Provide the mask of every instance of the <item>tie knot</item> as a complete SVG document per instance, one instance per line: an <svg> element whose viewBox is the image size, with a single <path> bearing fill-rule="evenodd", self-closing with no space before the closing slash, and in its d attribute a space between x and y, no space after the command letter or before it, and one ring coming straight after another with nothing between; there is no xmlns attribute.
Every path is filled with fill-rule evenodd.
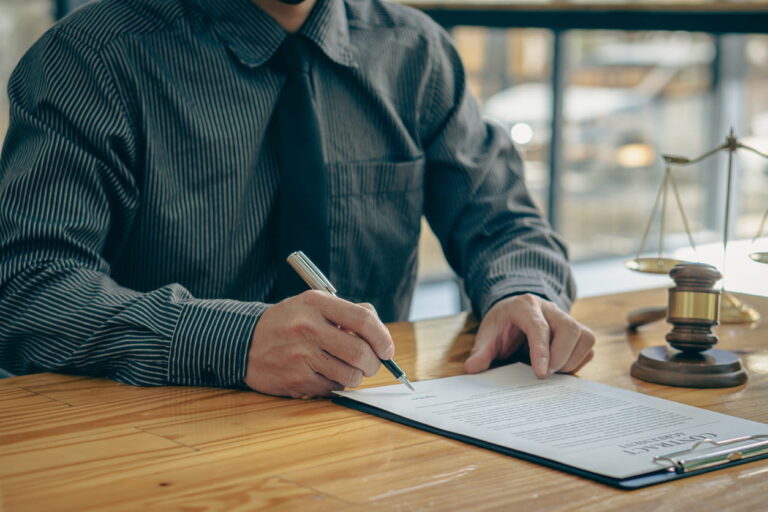
<svg viewBox="0 0 768 512"><path fill-rule="evenodd" d="M280 71L289 74L307 73L309 71L310 53L311 49L307 40L298 35L289 35L285 39L272 58L273 65Z"/></svg>

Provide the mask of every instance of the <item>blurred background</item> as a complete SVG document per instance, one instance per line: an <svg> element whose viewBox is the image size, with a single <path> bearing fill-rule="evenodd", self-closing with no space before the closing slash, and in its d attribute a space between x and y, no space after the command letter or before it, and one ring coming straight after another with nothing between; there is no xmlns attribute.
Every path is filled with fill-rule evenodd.
<svg viewBox="0 0 768 512"><path fill-rule="evenodd" d="M514 16L501 16L497 7L484 12L476 1L468 15L462 6L473 2L404 1L425 9L449 30L465 63L470 88L478 98L486 116L504 127L525 157L527 185L540 208L569 244L581 296L669 284L667 277L635 274L625 269L622 262L636 254L664 173L662 152L694 157L723 142L731 126L742 142L768 153L768 34L768 10L763 2L728 2L704 0L667 1L658 10L642 2L627 2L614 13L588 6L599 2L574 2L572 8L560 9L566 3L511 1ZM724 153L695 166L674 169L681 197L699 252L692 256L681 216L670 201L665 248L698 260L721 259L726 177ZM765 238L752 243L768 204L768 161L742 151L735 161L731 232L734 239L727 273L730 289L768 295L768 266L751 262L745 255L756 248L768 250ZM0 138L4 137L8 122L7 79L22 53L56 20L87 1L0 0ZM467 307L458 281L442 257L439 245L426 225L420 249L420 282L411 313L414 319L450 314ZM707 9L732 5L736 16L702 16ZM647 251L657 250L658 220L651 227Z"/></svg>

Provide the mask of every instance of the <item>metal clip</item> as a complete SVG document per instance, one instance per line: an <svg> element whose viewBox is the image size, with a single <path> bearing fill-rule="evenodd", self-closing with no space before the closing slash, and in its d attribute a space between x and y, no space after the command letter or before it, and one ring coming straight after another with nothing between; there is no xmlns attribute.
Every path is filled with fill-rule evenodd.
<svg viewBox="0 0 768 512"><path fill-rule="evenodd" d="M706 439L698 442L689 449L676 452L663 456L654 457L654 463L669 463L668 470L680 473L684 473L716 466L722 465L741 460L757 458L763 456L768 456L768 435L762 434L741 437L722 441L715 441L711 439ZM701 453L693 454L696 450L705 445L711 445Z"/></svg>

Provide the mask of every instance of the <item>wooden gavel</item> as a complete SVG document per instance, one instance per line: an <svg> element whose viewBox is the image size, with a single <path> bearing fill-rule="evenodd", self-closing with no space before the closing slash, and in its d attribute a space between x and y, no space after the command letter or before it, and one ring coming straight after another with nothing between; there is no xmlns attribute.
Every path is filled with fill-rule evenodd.
<svg viewBox="0 0 768 512"><path fill-rule="evenodd" d="M692 263L684 263L676 266L669 272L676 286L669 289L667 312L667 321L674 326L665 338L670 346L654 346L643 349L631 369L631 375L640 379L666 385L690 387L728 387L743 384L748 378L738 356L730 352L713 348L719 340L712 330L719 322L721 292L713 287L722 277L721 273L711 265Z"/></svg>
<svg viewBox="0 0 768 512"><path fill-rule="evenodd" d="M721 292L714 289L715 283L722 278L721 273L712 265L688 263L675 266L670 272L670 276L675 282L676 286L669 289L669 297L667 315L667 321L673 325L673 329L666 335L667 342L673 347L685 353L698 353L711 349L719 340L711 329L719 323L719 316Z"/></svg>

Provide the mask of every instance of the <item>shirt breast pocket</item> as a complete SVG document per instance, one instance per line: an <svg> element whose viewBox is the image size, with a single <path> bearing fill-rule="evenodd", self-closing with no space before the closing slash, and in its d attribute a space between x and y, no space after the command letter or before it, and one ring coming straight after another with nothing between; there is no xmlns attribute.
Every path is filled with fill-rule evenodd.
<svg viewBox="0 0 768 512"><path fill-rule="evenodd" d="M328 165L331 192L329 218L331 254L331 277L341 296L361 298L399 295L412 284L416 272L417 250L424 199L424 157L398 162L385 161L333 164Z"/></svg>

